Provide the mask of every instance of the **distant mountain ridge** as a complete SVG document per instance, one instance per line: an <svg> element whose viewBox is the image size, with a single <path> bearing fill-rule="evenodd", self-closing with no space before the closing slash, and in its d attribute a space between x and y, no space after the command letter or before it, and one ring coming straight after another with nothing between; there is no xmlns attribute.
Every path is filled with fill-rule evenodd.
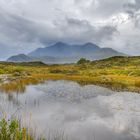
<svg viewBox="0 0 140 140"><path fill-rule="evenodd" d="M15 56L9 57L7 61L18 62L24 62L37 61L41 61L45 63L73 63L77 61L82 57L86 58L87 59L94 60L98 59L102 59L114 56L124 56L124 54L110 48L101 48L98 46L94 44L89 42L89 43L84 44L80 45L71 45L61 42L59 42L55 44L44 48L39 48L31 52L27 55L23 54L20 54Z"/></svg>
<svg viewBox="0 0 140 140"><path fill-rule="evenodd" d="M65 43L61 42L59 42L55 44L48 47L36 49L36 50L30 53L29 52L29 56L34 56L32 57L40 56L44 56L48 55L46 56L61 57L69 57L67 56L71 57L78 56L76 55L82 54L82 55L86 53L91 53L91 51L93 52L94 50L94 52L100 49L101 48L96 45L91 43L87 43L83 45L69 45Z"/></svg>

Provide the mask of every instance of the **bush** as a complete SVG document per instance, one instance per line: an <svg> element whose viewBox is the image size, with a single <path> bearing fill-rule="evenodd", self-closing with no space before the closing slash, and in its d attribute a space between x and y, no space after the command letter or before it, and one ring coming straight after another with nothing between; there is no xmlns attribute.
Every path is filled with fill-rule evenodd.
<svg viewBox="0 0 140 140"><path fill-rule="evenodd" d="M91 61L84 58L82 58L76 63L78 64L82 64L89 63Z"/></svg>

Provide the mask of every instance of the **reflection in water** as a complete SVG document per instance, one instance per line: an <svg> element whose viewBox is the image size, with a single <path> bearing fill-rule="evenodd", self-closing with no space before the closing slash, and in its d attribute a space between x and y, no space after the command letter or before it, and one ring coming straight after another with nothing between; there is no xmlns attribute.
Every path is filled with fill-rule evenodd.
<svg viewBox="0 0 140 140"><path fill-rule="evenodd" d="M28 122L31 115L32 127L36 128L40 134L40 132L47 135L49 131L54 132L64 132L70 140L140 140L140 108L139 110L140 102L140 95L132 93L116 93L107 89L92 85L81 86L74 82L66 81L62 81L48 81L43 84L38 85L34 86L28 86L24 94L3 94L5 93L0 94L0 101L1 117L4 111L9 117L14 114L18 117L21 117ZM17 111L20 107L21 109Z"/></svg>

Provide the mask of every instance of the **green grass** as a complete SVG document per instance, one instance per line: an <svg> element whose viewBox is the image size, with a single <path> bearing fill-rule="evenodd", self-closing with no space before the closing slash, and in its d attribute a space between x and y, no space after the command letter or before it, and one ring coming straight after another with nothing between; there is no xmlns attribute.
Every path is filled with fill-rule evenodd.
<svg viewBox="0 0 140 140"><path fill-rule="evenodd" d="M45 137L47 138L37 135L33 128L30 128L22 126L21 122L16 119L7 120L4 118L0 120L0 140L67 140L67 139L64 134L65 133L53 133L49 132L48 136Z"/></svg>
<svg viewBox="0 0 140 140"><path fill-rule="evenodd" d="M37 140L35 139L41 140L45 140L45 138L36 136L28 129L26 127L22 127L20 123L15 119L8 121L6 119L2 119L0 122L0 140Z"/></svg>

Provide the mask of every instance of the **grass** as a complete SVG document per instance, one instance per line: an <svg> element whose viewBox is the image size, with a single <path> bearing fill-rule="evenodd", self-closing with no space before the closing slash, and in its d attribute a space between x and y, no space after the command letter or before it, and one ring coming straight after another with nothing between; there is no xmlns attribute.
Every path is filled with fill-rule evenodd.
<svg viewBox="0 0 140 140"><path fill-rule="evenodd" d="M13 119L9 121L5 120L7 119L2 119L0 122L0 140L37 140L35 139L40 140L45 140L45 138L35 136L30 130L25 127L22 127L20 123L15 119Z"/></svg>
<svg viewBox="0 0 140 140"><path fill-rule="evenodd" d="M0 88L1 90L9 93L15 91L20 92L24 92L26 85L32 84L36 84L48 79L52 79L56 80L58 79L71 80L76 81L82 84L94 84L103 86L109 88L113 90L121 91L125 91L140 92L140 57L113 57L108 59L93 61L83 60L79 62L76 64L46 65L42 63L38 62L23 63L19 63L1 62L0 65L0 73L3 74L9 74L7 81L9 82L2 84L1 84Z"/></svg>
<svg viewBox="0 0 140 140"><path fill-rule="evenodd" d="M17 93L21 93L25 91L26 86L29 85L33 84L34 85L42 82L42 80L40 79L35 78L31 77L24 77L22 78L18 78L6 83L1 85L0 87L0 91L8 93L15 92L16 90Z"/></svg>
<svg viewBox="0 0 140 140"><path fill-rule="evenodd" d="M34 129L27 127L23 126L19 120L15 119L6 120L5 118L4 118L0 120L0 140L67 140L67 138L64 133L62 133L56 132L51 134L50 132L48 133L47 134L46 138L40 135L37 135L35 130L34 132Z"/></svg>

